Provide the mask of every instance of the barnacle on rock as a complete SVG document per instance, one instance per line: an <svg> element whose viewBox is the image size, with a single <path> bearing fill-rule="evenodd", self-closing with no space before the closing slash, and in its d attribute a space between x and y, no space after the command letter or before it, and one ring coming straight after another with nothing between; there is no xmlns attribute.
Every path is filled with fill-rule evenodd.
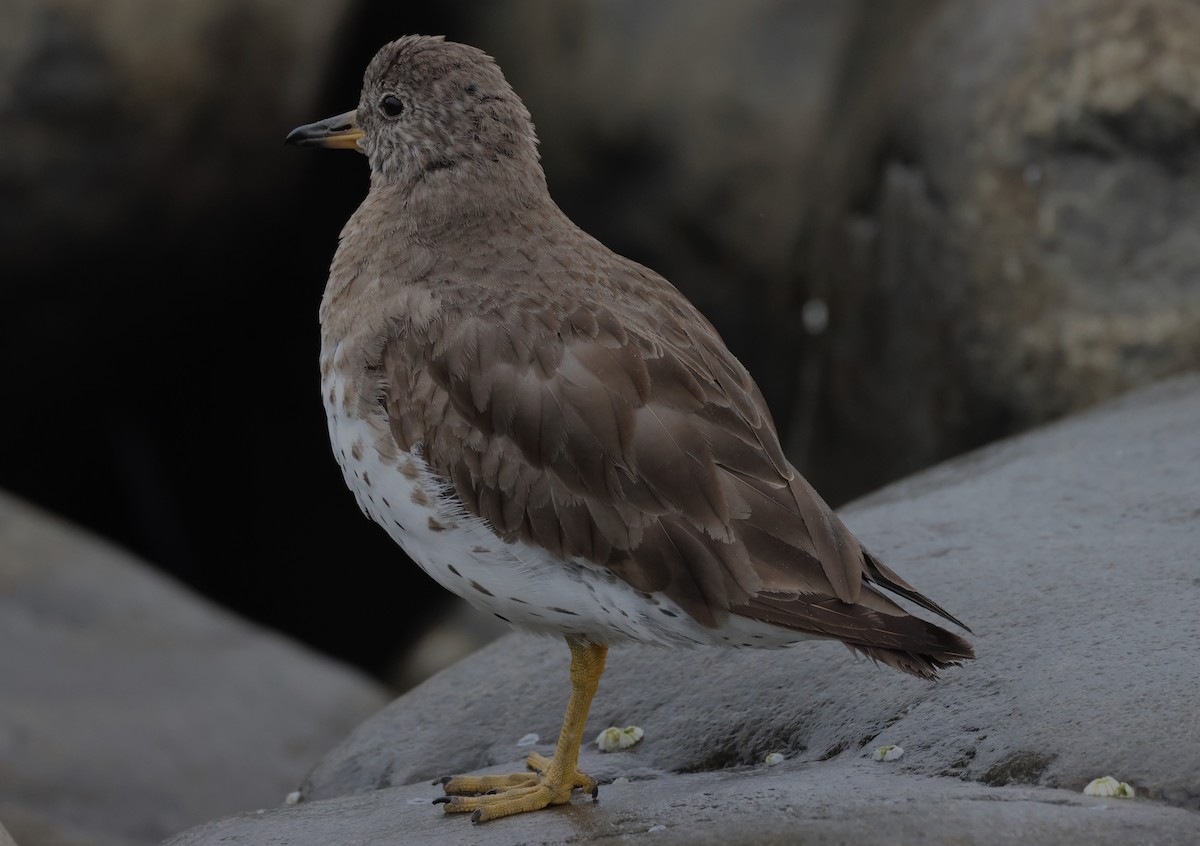
<svg viewBox="0 0 1200 846"><path fill-rule="evenodd" d="M1126 798L1135 798L1135 789L1127 783L1118 781L1109 775L1092 780L1084 789L1083 793L1090 796L1101 797Z"/></svg>
<svg viewBox="0 0 1200 846"><path fill-rule="evenodd" d="M596 743L599 749L604 752L609 752L632 747L644 737L644 730L636 726L629 726L622 728L613 726L605 729L597 736Z"/></svg>
<svg viewBox="0 0 1200 846"><path fill-rule="evenodd" d="M879 747L874 750L872 757L873 761L878 761L885 762L897 760L903 756L905 750L901 747L896 745L885 745Z"/></svg>

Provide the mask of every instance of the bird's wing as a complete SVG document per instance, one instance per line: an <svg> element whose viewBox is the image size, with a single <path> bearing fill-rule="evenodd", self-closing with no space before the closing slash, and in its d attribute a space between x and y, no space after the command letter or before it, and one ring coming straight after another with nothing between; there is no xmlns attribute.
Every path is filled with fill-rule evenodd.
<svg viewBox="0 0 1200 846"><path fill-rule="evenodd" d="M786 460L760 390L709 324L677 291L642 267L629 263L624 272L641 276L615 296L610 288L586 302L565 303L552 295L472 289L471 296L447 297L438 318L422 328L401 332L386 344L381 355L391 432L403 449L420 448L428 464L451 485L468 511L486 519L499 536L539 545L564 558L577 556L607 567L639 591L663 591L703 625L721 625L732 607L745 607L753 596L861 601L886 613L903 613L892 602L861 585L865 566L862 548L838 518Z"/></svg>

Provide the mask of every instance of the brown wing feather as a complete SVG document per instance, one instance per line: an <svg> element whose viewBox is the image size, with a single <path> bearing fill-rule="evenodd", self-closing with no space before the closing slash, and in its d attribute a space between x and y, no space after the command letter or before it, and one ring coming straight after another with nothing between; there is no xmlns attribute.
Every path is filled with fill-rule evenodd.
<svg viewBox="0 0 1200 846"><path fill-rule="evenodd" d="M939 668L958 664L974 657L973 649L964 639L920 618L905 614L897 608L899 615L881 612L861 604L848 604L832 598L803 597L784 599L764 595L751 598L747 605L734 610L753 618L793 628L797 620L802 620L807 630L841 640L852 649L903 671L926 678L934 678ZM864 593L875 593L869 587Z"/></svg>
<svg viewBox="0 0 1200 846"><path fill-rule="evenodd" d="M874 623L908 619L899 607L862 582L866 579L906 596L948 619L954 619L869 555L807 482L787 463L760 391L708 322L672 287L645 269L605 252L596 256L594 277L572 279L571 290L590 292L588 301L566 301L549 273L534 295L528 278L505 279L501 267L489 285L437 291L444 304L438 318L400 331L382 350L382 366L388 382L385 403L395 438L404 449L419 443L429 464L452 484L468 510L488 520L499 536L540 544L561 557L580 556L607 567L640 591L663 591L705 626L720 626L732 612L844 640L863 650L918 650L916 622L892 630ZM930 641L930 662L963 650Z"/></svg>

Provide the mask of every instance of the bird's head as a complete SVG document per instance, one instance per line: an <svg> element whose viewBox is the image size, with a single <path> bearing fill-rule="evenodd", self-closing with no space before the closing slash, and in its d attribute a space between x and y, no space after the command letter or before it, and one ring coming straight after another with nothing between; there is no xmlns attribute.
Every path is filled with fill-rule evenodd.
<svg viewBox="0 0 1200 846"><path fill-rule="evenodd" d="M470 188L485 185L502 186L509 190L545 190L544 176L538 158L536 134L528 111L491 57L475 47L426 36L407 36L385 45L368 65L357 110L295 129L286 137L289 144L360 150L369 157L373 188L377 183L410 192L424 186L433 190L444 181Z"/></svg>

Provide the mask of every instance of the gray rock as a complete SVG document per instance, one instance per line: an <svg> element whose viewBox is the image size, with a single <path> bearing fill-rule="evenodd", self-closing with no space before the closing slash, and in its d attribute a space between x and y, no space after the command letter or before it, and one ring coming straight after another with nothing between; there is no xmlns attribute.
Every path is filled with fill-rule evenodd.
<svg viewBox="0 0 1200 846"><path fill-rule="evenodd" d="M82 844L145 845L214 816L278 803L299 784L307 769L354 725L383 704L387 697L377 686L353 672L216 609L111 546L0 493L0 817L23 846Z"/></svg>
<svg viewBox="0 0 1200 846"><path fill-rule="evenodd" d="M1200 5L1184 0L972 0L947 4L922 32L900 77L906 80L890 124L828 193L830 221L810 238L808 293L829 302L830 332L810 345L803 366L817 372L799 406L817 410L808 430L793 433L790 450L833 497L875 476L898 477L959 452L1083 408L1168 375L1200 367L1200 257L1194 241L1200 210Z"/></svg>
<svg viewBox="0 0 1200 846"><path fill-rule="evenodd" d="M435 777L465 771L520 769L519 738L534 731L549 752L567 693L566 647L556 642L512 635L477 653L410 692L355 730L308 777L301 806L210 824L171 841L189 846L234 842L382 842L399 832L452 842L601 842L666 824L665 842L779 843L797 829L819 842L1121 842L1135 831L1152 832L1155 842L1188 842L1200 828L1200 728L1194 717L1194 682L1200 675L1200 579L1195 563L1200 537L1200 376L1191 375L1127 396L1105 407L953 461L880 492L846 511L847 521L863 540L901 573L974 626L978 660L932 684L856 661L837 644L813 643L775 652L614 648L589 720L589 738L608 725L640 725L646 739L625 753L602 754L589 745L581 766L603 781L624 775L635 782L602 788L602 804L490 823L481 833L426 806ZM1079 791L1102 774L1132 783L1141 798L1132 802L1086 800ZM887 742L906 747L904 758L887 765L869 761L872 749ZM771 751L788 756L780 768L760 765Z"/></svg>
<svg viewBox="0 0 1200 846"><path fill-rule="evenodd" d="M599 803L579 798L566 807L473 826L465 816L447 817L429 803L438 791L426 784L398 787L213 822L168 840L166 846L204 846L277 843L292 846L326 846L333 843L367 846L402 843L522 846L529 844L677 844L681 846L821 846L852 843L864 846L948 846L974 842L1004 846L1043 844L1119 846L1149 841L1159 846L1193 846L1200 814L1147 802L1091 799L1062 790L990 786L896 771L892 765L848 758L821 764L791 763L671 776L603 787Z"/></svg>
<svg viewBox="0 0 1200 846"><path fill-rule="evenodd" d="M15 846L15 843L2 824L0 824L0 846Z"/></svg>

